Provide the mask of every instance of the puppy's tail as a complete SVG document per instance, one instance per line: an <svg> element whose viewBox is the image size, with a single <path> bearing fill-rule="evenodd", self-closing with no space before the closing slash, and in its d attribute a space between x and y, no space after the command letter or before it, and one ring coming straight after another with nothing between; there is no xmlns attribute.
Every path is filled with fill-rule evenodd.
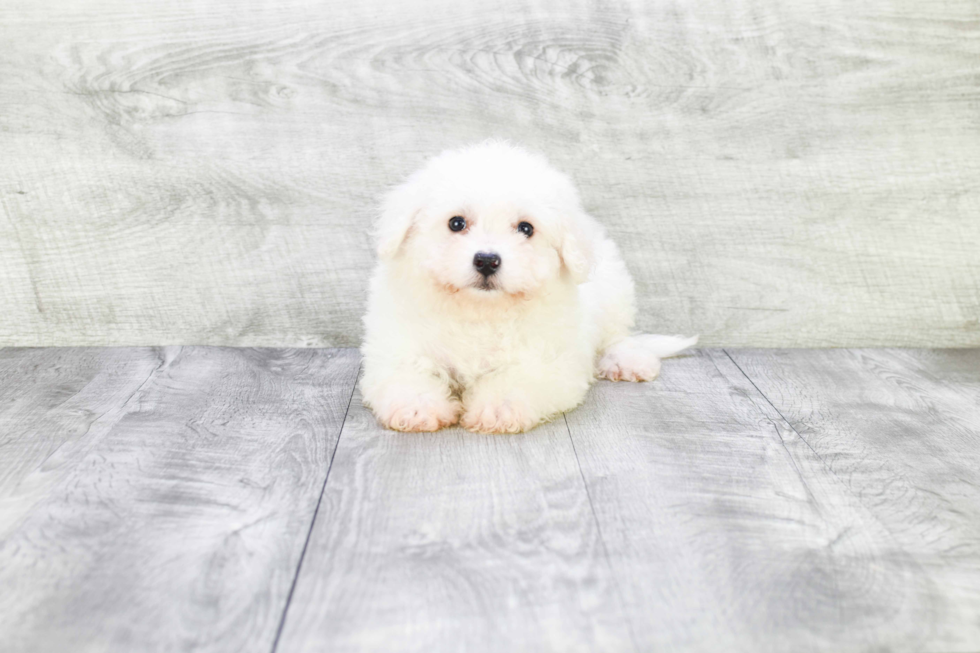
<svg viewBox="0 0 980 653"><path fill-rule="evenodd" d="M697 344L698 336L687 337L679 336L670 336L647 334L640 334L628 338L632 345L643 350L657 358L665 358L673 356Z"/></svg>
<svg viewBox="0 0 980 653"><path fill-rule="evenodd" d="M642 334L629 337L604 349L597 363L595 373L597 377L615 381L648 381L657 377L661 367L660 360L677 354L697 343L698 337L663 336L659 335Z"/></svg>

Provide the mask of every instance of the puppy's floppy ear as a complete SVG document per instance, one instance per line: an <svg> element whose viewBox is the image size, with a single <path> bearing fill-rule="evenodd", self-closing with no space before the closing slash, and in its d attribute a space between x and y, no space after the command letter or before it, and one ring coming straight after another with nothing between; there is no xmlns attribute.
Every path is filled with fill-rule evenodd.
<svg viewBox="0 0 980 653"><path fill-rule="evenodd" d="M384 260L391 259L397 252L406 238L413 224L415 217L422 208L423 197L416 179L411 177L406 182L396 187L387 194L382 204L380 217L375 227L374 234L376 239L378 256Z"/></svg>
<svg viewBox="0 0 980 653"><path fill-rule="evenodd" d="M562 231L561 238L558 248L558 253L563 266L567 269L576 284L584 283L588 278L595 263L595 255L593 243L600 234L596 233L596 229L591 218L582 211L575 211L567 213L562 223Z"/></svg>

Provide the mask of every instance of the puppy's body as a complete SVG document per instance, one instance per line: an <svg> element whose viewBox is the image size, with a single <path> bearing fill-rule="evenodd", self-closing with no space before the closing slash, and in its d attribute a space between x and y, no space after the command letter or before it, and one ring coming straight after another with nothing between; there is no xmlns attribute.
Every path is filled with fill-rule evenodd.
<svg viewBox="0 0 980 653"><path fill-rule="evenodd" d="M582 209L572 184L542 159L505 144L492 142L438 156L389 196L378 228L380 261L372 279L365 323L363 398L384 425L401 430L434 430L460 421L466 429L488 432L519 432L579 404L595 376L619 380L649 380L659 372L659 359L691 346L693 340L647 336L628 337L635 317L634 285L614 243ZM483 267L478 256L497 258L493 272Z"/></svg>

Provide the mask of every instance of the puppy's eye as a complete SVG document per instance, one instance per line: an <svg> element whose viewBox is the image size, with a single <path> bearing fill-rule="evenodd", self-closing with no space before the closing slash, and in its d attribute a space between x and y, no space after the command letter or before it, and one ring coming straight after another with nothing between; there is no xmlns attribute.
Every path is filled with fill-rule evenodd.
<svg viewBox="0 0 980 653"><path fill-rule="evenodd" d="M466 221L463 217L459 216L455 216L450 219L448 224L451 231L456 232L461 231L466 228Z"/></svg>
<svg viewBox="0 0 980 653"><path fill-rule="evenodd" d="M532 236L534 232L534 226L524 220L517 225L517 230L523 234L528 238Z"/></svg>

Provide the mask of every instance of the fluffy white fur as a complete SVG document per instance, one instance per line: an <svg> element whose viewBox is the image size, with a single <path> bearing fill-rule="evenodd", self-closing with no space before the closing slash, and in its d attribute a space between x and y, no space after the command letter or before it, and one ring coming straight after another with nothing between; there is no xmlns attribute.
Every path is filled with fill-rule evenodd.
<svg viewBox="0 0 980 653"><path fill-rule="evenodd" d="M585 213L571 181L538 156L502 142L492 141L440 154L387 196L376 231L379 261L371 282L365 324L363 398L384 426L403 431L430 431L459 422L467 429L483 432L521 432L580 403L594 378L645 382L658 376L661 359L695 344L698 339L630 334L635 314L634 284L616 247L596 221ZM477 252L494 252L502 258L499 270L485 281L472 264ZM447 223L456 215L466 219L466 230L453 233ZM531 238L517 230L523 220L534 226Z"/></svg>

